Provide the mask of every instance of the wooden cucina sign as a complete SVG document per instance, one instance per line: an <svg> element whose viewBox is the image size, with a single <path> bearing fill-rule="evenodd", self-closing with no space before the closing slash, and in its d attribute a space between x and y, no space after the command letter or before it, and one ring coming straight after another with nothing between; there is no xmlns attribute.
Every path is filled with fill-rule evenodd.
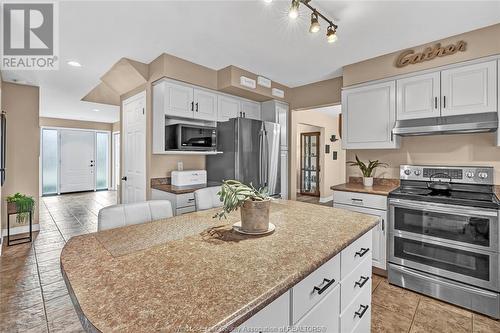
<svg viewBox="0 0 500 333"><path fill-rule="evenodd" d="M431 47L427 47L423 52L417 53L413 50L407 50L402 52L398 57L396 61L396 67L404 67L410 64L414 64L423 62L431 60L437 57L442 57L454 54L458 52L462 52L466 51L466 45L467 45L465 41L460 41L455 44L450 44L446 46L442 46L438 43Z"/></svg>

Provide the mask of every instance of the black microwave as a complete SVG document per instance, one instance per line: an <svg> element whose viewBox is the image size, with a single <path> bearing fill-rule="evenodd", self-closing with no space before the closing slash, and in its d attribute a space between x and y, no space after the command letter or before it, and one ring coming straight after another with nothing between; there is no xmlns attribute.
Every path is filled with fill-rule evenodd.
<svg viewBox="0 0 500 333"><path fill-rule="evenodd" d="M217 129L214 127L202 126L187 124L174 124L165 126L165 142L166 150L177 150L210 151L215 151L217 147Z"/></svg>

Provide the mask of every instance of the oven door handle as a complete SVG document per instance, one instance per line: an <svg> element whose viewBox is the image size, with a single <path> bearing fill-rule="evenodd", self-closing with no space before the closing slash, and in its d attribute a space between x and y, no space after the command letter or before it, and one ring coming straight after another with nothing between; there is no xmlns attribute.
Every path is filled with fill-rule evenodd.
<svg viewBox="0 0 500 333"><path fill-rule="evenodd" d="M389 205L394 207L395 206L403 208L412 208L420 210L426 212L433 212L454 215L452 214L459 215L487 217L498 217L498 211L490 209L482 209L473 207L465 208L461 206L431 203L427 202L423 204L416 203L409 201L397 199L390 199Z"/></svg>

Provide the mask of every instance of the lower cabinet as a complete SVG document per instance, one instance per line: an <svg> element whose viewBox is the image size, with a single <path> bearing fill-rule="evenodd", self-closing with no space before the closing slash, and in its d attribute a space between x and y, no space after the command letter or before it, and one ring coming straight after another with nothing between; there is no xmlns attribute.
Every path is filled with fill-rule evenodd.
<svg viewBox="0 0 500 333"><path fill-rule="evenodd" d="M235 332L291 332L370 333L371 303L371 281L372 231L369 231L358 239L337 255L321 266L235 330Z"/></svg>
<svg viewBox="0 0 500 333"><path fill-rule="evenodd" d="M378 216L380 219L380 223L372 230L373 236L372 243L373 241L372 250L373 266L386 271L387 251L387 197L381 195L377 195L361 193L334 191L334 198L333 203L334 207L371 215Z"/></svg>
<svg viewBox="0 0 500 333"><path fill-rule="evenodd" d="M183 214L190 213L196 211L194 193L176 194L159 190L153 189L151 191L151 196L152 200L169 200L171 203L173 212L175 216Z"/></svg>

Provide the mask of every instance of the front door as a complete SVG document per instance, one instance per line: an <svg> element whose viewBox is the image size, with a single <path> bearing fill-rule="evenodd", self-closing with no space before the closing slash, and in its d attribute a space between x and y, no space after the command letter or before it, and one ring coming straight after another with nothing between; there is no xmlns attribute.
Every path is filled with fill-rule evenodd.
<svg viewBox="0 0 500 333"><path fill-rule="evenodd" d="M60 191L62 193L84 191L90 191L95 189L95 133L91 131L69 130L61 130L60 135L60 140L61 150L60 154L61 158Z"/></svg>
<svg viewBox="0 0 500 333"><path fill-rule="evenodd" d="M146 200L146 117L145 113L146 97L145 92L140 93L131 97L123 102L123 113L124 153L123 157L124 165L124 170L121 189L122 197L122 203L130 203L144 201Z"/></svg>

